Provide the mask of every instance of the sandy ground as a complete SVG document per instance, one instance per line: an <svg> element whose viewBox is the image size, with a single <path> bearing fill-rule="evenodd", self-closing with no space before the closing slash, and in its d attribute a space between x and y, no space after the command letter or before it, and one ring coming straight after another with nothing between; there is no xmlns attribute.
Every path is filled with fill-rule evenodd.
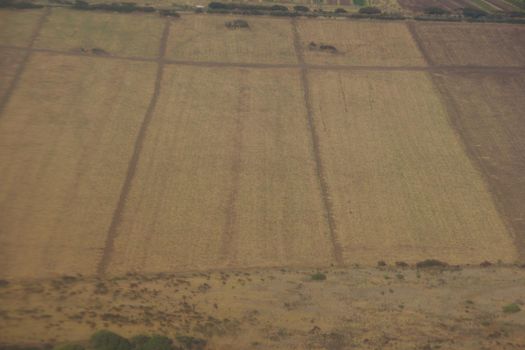
<svg viewBox="0 0 525 350"><path fill-rule="evenodd" d="M0 289L0 344L20 343L53 344L68 341L84 341L97 329L106 328L127 336L143 333L161 333L173 338L179 335L188 335L207 340L207 349L439 349L525 349L525 312L505 313L502 308L512 302L522 306L525 299L525 269L514 266L460 267L420 269L387 265L382 267L367 267L330 268L323 270L299 269L257 269L187 274L128 275L104 279L71 276L50 280L6 281ZM317 272L325 273L326 280L316 281L310 276Z"/></svg>

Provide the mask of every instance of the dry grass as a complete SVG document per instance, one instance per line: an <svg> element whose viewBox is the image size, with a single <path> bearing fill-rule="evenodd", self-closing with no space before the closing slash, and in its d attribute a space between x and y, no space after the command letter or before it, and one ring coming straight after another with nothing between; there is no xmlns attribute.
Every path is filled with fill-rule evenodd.
<svg viewBox="0 0 525 350"><path fill-rule="evenodd" d="M298 22L302 44L305 50L305 59L307 63L320 64L371 66L421 66L425 65L424 61L410 35L409 31L403 23L380 23L368 21L334 21L312 20L302 20ZM340 53L335 54L308 50L307 46L311 42L334 45Z"/></svg>
<svg viewBox="0 0 525 350"><path fill-rule="evenodd" d="M454 263L478 263L484 260L514 261L517 252L495 208L490 195L482 179L467 157L457 136L450 126L444 109L428 77L422 73L392 72L387 73L369 72L328 72L316 71L311 73L313 104L320 137L322 155L346 262L411 261L433 258Z"/></svg>
<svg viewBox="0 0 525 350"><path fill-rule="evenodd" d="M44 54L34 54L0 121L0 223L0 275L10 277L39 277L63 273L93 273L105 242L105 235L118 197L137 132L152 93L155 65L114 60L100 60L89 58L66 57Z"/></svg>
<svg viewBox="0 0 525 350"><path fill-rule="evenodd" d="M329 264L332 260L326 224L323 215L305 116L298 74L296 70L257 70L204 68L167 66L160 100L151 124L116 243L114 258L109 271L115 273L131 270L146 271L174 271L217 268L227 266L263 266Z"/></svg>
<svg viewBox="0 0 525 350"><path fill-rule="evenodd" d="M12 45L24 47L28 45L32 34L42 13L42 10L10 10L2 9L0 12L0 44L7 45Z"/></svg>
<svg viewBox="0 0 525 350"><path fill-rule="evenodd" d="M158 16L142 14L132 15L79 11L55 8L47 20L36 42L34 47L76 51L82 48L90 49L101 48L111 54L124 56L157 57L164 23Z"/></svg>
<svg viewBox="0 0 525 350"><path fill-rule="evenodd" d="M450 65L508 66L524 66L525 58L525 27L517 25L477 24L449 24L427 23L417 23L416 27L423 44L431 59L437 64Z"/></svg>
<svg viewBox="0 0 525 350"><path fill-rule="evenodd" d="M0 76L2 77L0 80L0 100L8 89L18 67L24 56L24 51L15 49L0 49Z"/></svg>
<svg viewBox="0 0 525 350"><path fill-rule="evenodd" d="M459 113L454 114L455 121L461 130L463 136L488 175L487 179L497 194L508 219L516 231L520 250L523 252L525 248L525 241L521 233L525 232L525 138L525 120L522 113L525 108L525 100L522 95L525 90L525 74L503 74L453 74L441 75L438 81L448 90Z"/></svg>
<svg viewBox="0 0 525 350"><path fill-rule="evenodd" d="M204 61L212 61L244 63L296 63L291 26L289 21L280 19L245 17L249 24L250 28L233 30L225 27L225 22L237 18L229 16L185 16L173 23L168 44L167 58L181 60Z"/></svg>

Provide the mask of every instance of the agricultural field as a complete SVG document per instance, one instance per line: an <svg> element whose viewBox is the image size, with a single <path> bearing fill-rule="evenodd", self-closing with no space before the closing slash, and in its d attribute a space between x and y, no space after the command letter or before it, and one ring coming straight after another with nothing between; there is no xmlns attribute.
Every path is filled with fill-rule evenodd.
<svg viewBox="0 0 525 350"><path fill-rule="evenodd" d="M168 40L166 58L185 61L213 61L235 63L255 63L284 64L297 63L297 59L294 51L292 29L289 21L280 19L249 17L249 30L230 30L224 24L237 18L230 16L217 16L187 16L173 22Z"/></svg>
<svg viewBox="0 0 525 350"><path fill-rule="evenodd" d="M148 132L131 191L117 232L113 257L108 268L112 274L134 271L157 272L172 270L203 270L222 267L261 266L325 265L333 262L328 237L328 228L324 219L306 123L298 70L253 70L167 66L161 96Z"/></svg>
<svg viewBox="0 0 525 350"><path fill-rule="evenodd" d="M40 48L79 52L85 50L100 49L99 53L130 57L157 57L159 48L161 35L165 24L158 16L143 14L136 14L130 15L106 13L96 13L55 8L48 17L35 43L35 47Z"/></svg>
<svg viewBox="0 0 525 350"><path fill-rule="evenodd" d="M0 264L2 277L19 278L38 277L55 274L93 273L105 242L105 235L117 200L138 129L152 93L155 66L148 63L73 57L50 54L33 54L19 83L0 119L0 165Z"/></svg>
<svg viewBox="0 0 525 350"><path fill-rule="evenodd" d="M110 328L129 336L145 332L206 338L213 349L260 348L370 349L433 348L471 349L525 346L523 300L525 245L525 126L522 115L525 107L525 27L518 25L403 21L343 20L187 14L174 18L150 14L124 14L69 10L57 7L28 11L0 10L0 300L0 344L56 344L66 340L85 341L95 329ZM369 1L368 5L390 6L393 12L401 10L394 0ZM248 21L248 28L227 28L224 23L236 19Z"/></svg>
<svg viewBox="0 0 525 350"><path fill-rule="evenodd" d="M525 63L525 27L517 25L471 24L454 24L426 23L416 23L416 31L420 39L423 49L427 52L427 56L431 63L450 66L454 65L461 66L471 65L476 66L514 66L523 67Z"/></svg>
<svg viewBox="0 0 525 350"><path fill-rule="evenodd" d="M491 13L501 11L518 11L523 8L516 3L522 0L515 1L501 0L398 0L399 4L404 8L417 13L423 12L426 9L432 7L438 7L452 12L459 11L464 8L470 8L479 9Z"/></svg>
<svg viewBox="0 0 525 350"><path fill-rule="evenodd" d="M305 20L298 22L298 29L304 51L305 61L310 64L333 65L378 66L425 66L424 60L411 38L410 33L404 23L388 22L377 23L368 21L319 21ZM332 45L337 49L337 53L332 53L315 50L309 50L308 45L312 42L318 45L323 44Z"/></svg>

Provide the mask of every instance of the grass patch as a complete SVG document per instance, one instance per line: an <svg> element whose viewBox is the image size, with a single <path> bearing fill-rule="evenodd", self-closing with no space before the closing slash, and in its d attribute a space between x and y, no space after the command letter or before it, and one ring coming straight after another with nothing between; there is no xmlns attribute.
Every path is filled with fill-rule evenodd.
<svg viewBox="0 0 525 350"><path fill-rule="evenodd" d="M326 280L327 276L324 274L319 272L311 275L311 279L315 281L322 281Z"/></svg>
<svg viewBox="0 0 525 350"><path fill-rule="evenodd" d="M510 303L512 304L505 305L502 309L504 313L511 314L516 313L521 311L521 309L519 305L515 303Z"/></svg>

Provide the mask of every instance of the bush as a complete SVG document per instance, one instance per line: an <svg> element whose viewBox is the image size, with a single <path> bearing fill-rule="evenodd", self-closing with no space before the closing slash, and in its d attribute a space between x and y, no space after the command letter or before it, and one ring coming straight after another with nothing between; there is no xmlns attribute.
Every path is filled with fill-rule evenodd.
<svg viewBox="0 0 525 350"><path fill-rule="evenodd" d="M361 14L374 15L380 14L381 12L381 10L379 8L375 7L364 7L359 10L360 15Z"/></svg>
<svg viewBox="0 0 525 350"><path fill-rule="evenodd" d="M204 349L207 343L206 340L189 336L184 336L178 335L180 336L176 336L176 340L181 344L187 349L198 350Z"/></svg>
<svg viewBox="0 0 525 350"><path fill-rule="evenodd" d="M35 9L42 8L45 6L36 4L29 2L16 2L13 0L0 0L0 8L6 8L27 9Z"/></svg>
<svg viewBox="0 0 525 350"><path fill-rule="evenodd" d="M502 309L504 313L516 313L521 311L521 309L519 305L515 303L511 303L503 307Z"/></svg>
<svg viewBox="0 0 525 350"><path fill-rule="evenodd" d="M339 14L346 13L348 12L344 9L342 8L336 8L334 12Z"/></svg>
<svg viewBox="0 0 525 350"><path fill-rule="evenodd" d="M353 4L356 6L362 7L366 5L366 0L353 0Z"/></svg>
<svg viewBox="0 0 525 350"><path fill-rule="evenodd" d="M273 11L288 11L288 8L286 6L280 5L274 5L270 7L270 10Z"/></svg>
<svg viewBox="0 0 525 350"><path fill-rule="evenodd" d="M107 330L102 330L93 334L90 340L90 344L94 350L131 350L132 348L131 343L125 338L117 334Z"/></svg>
<svg viewBox="0 0 525 350"><path fill-rule="evenodd" d="M315 281L323 281L327 278L325 274L319 272L311 275L311 279Z"/></svg>
<svg viewBox="0 0 525 350"><path fill-rule="evenodd" d="M138 336L141 338L135 337L134 340L137 345L135 345L134 350L173 350L173 344L172 340L164 336L158 335L154 335L150 337L144 336Z"/></svg>
<svg viewBox="0 0 525 350"><path fill-rule="evenodd" d="M228 7L227 5L219 2L212 2L208 4L208 8L213 9L227 9Z"/></svg>
<svg viewBox="0 0 525 350"><path fill-rule="evenodd" d="M229 21L225 22L225 26L230 29L247 28L249 28L249 25L247 21L240 19L235 19L237 20Z"/></svg>
<svg viewBox="0 0 525 350"><path fill-rule="evenodd" d="M65 345L56 346L52 349L55 350L82 350L86 349L81 345L75 344L63 344Z"/></svg>
<svg viewBox="0 0 525 350"><path fill-rule="evenodd" d="M446 267L449 265L446 263L438 260L432 259L428 259L417 263L416 266L418 268L424 268L439 267L444 268L442 267Z"/></svg>
<svg viewBox="0 0 525 350"><path fill-rule="evenodd" d="M450 14L450 11L447 10L442 8L436 7L429 7L424 9L424 13L430 15L446 15Z"/></svg>
<svg viewBox="0 0 525 350"><path fill-rule="evenodd" d="M479 9L469 8L465 8L462 10L463 16L470 18L476 18L484 17L488 15L488 13L484 11Z"/></svg>
<svg viewBox="0 0 525 350"><path fill-rule="evenodd" d="M171 17L178 18L180 17L179 13L174 10L164 9L159 10L159 12L160 16L167 16Z"/></svg>
<svg viewBox="0 0 525 350"><path fill-rule="evenodd" d="M294 11L299 12L309 12L310 9L307 7L302 5L298 5L293 7Z"/></svg>

